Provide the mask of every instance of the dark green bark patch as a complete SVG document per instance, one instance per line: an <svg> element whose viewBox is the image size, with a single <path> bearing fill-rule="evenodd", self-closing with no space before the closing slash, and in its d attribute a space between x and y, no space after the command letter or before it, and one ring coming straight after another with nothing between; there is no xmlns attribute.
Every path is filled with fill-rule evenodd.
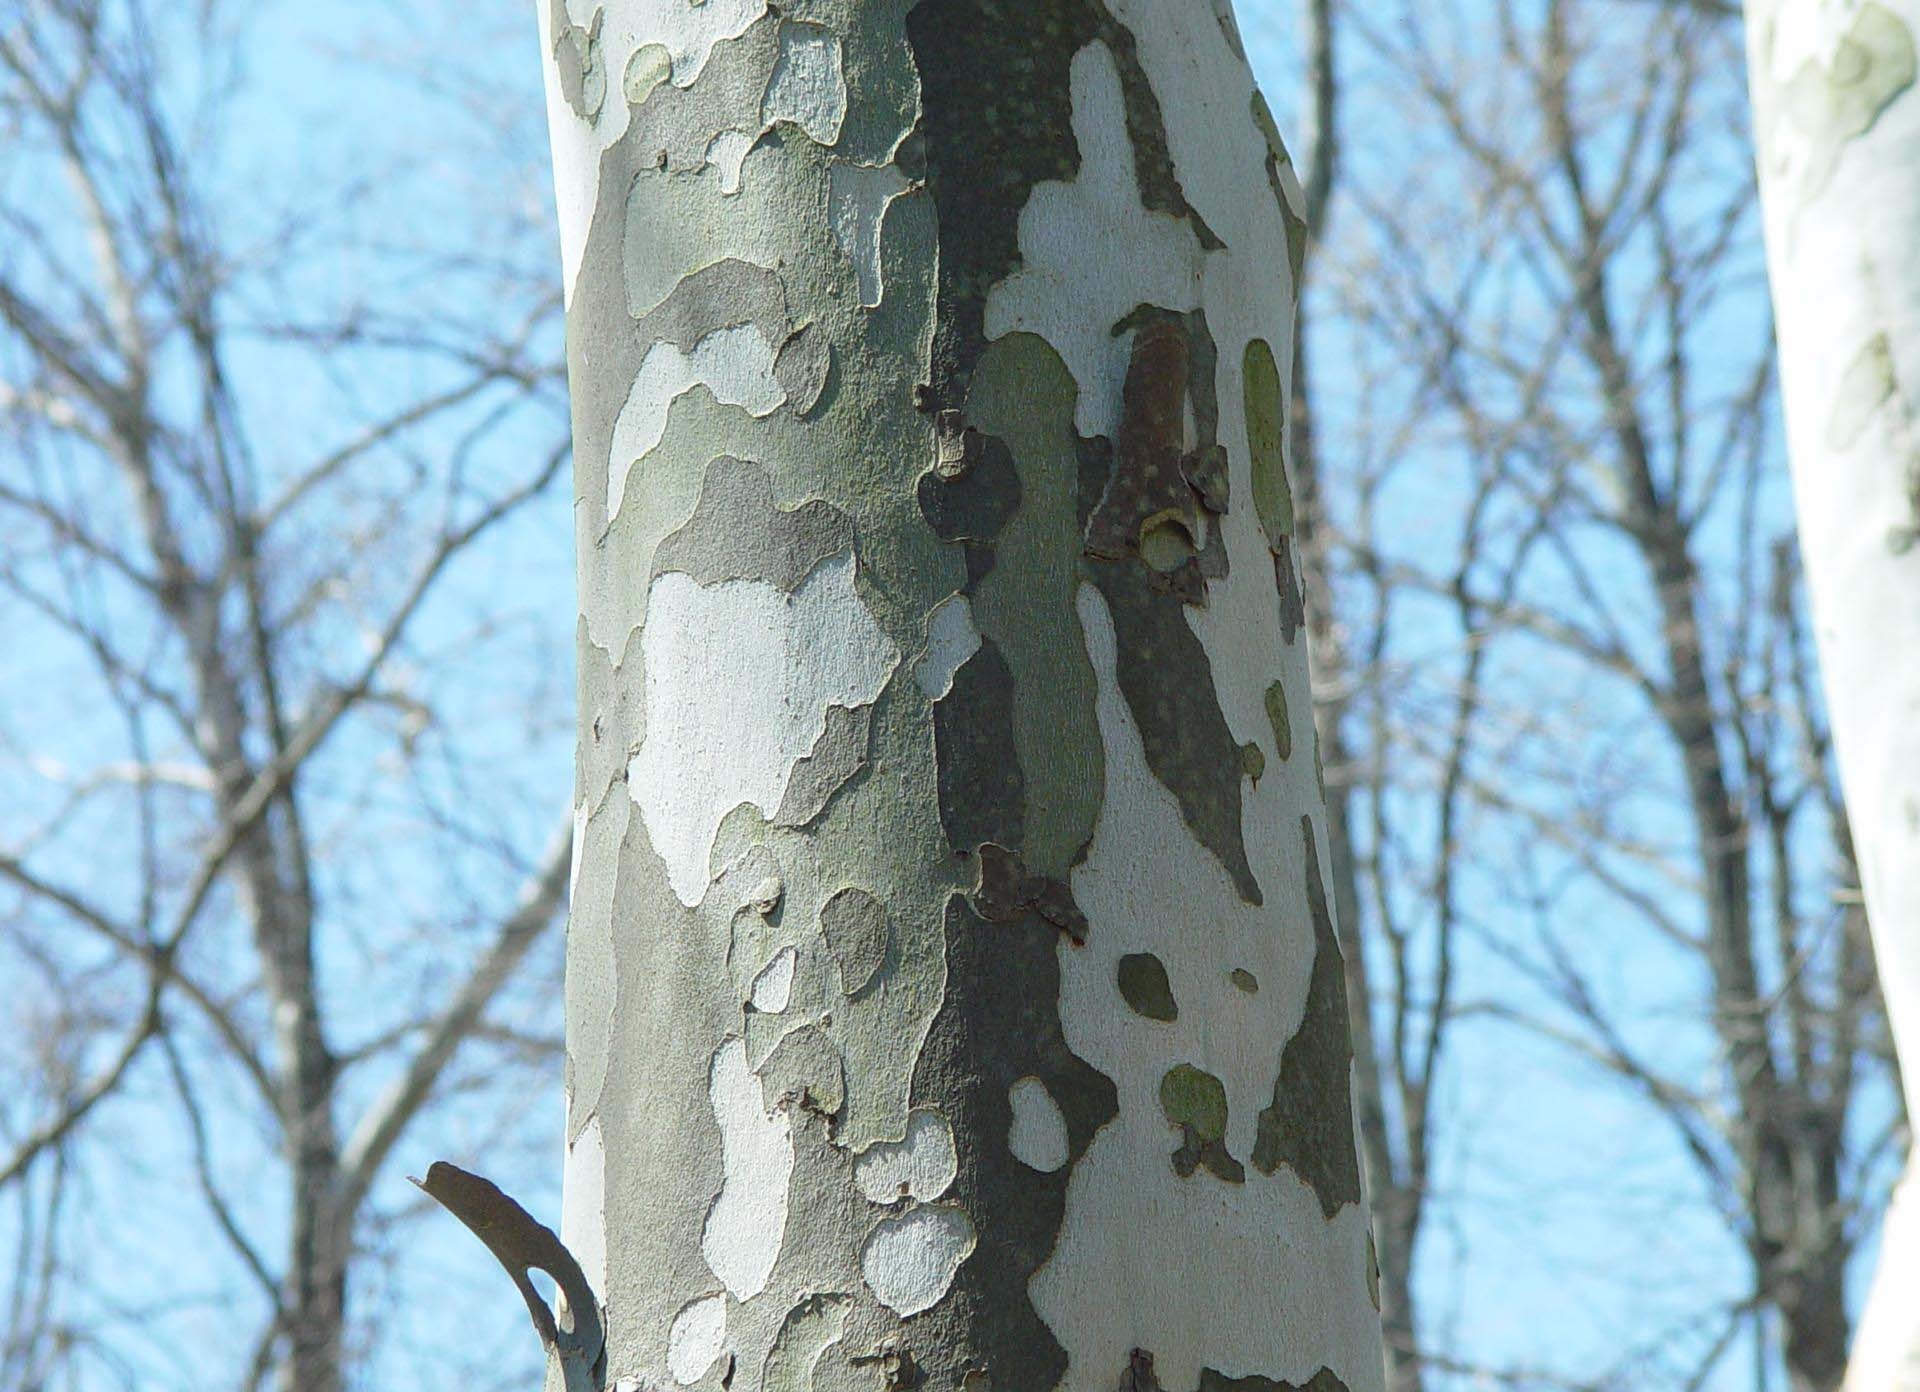
<svg viewBox="0 0 1920 1392"><path fill-rule="evenodd" d="M1313 1189L1328 1220L1345 1204L1359 1202L1361 1191L1351 1107L1351 1045L1343 960L1320 873L1316 842L1311 817L1301 816L1305 882L1316 944L1303 1019L1283 1050L1271 1105L1259 1114L1252 1162L1267 1175L1286 1165Z"/></svg>
<svg viewBox="0 0 1920 1392"><path fill-rule="evenodd" d="M1183 1133L1181 1146L1171 1154L1172 1168L1182 1178L1189 1177L1202 1165L1223 1181L1234 1183L1244 1182L1244 1168L1226 1150L1225 1137L1228 1119L1228 1101L1223 1083L1215 1076L1189 1064L1179 1064L1164 1075L1159 1086L1159 1098L1164 1116Z"/></svg>
<svg viewBox="0 0 1920 1392"><path fill-rule="evenodd" d="M1290 758L1293 746L1289 711L1283 681L1275 680L1268 687L1264 695L1264 705L1275 738L1277 755L1283 761Z"/></svg>
<svg viewBox="0 0 1920 1392"><path fill-rule="evenodd" d="M1322 1367L1303 1385L1256 1375L1229 1377L1210 1368L1203 1368L1198 1386L1198 1392L1349 1392L1345 1383L1328 1368Z"/></svg>
<svg viewBox="0 0 1920 1392"><path fill-rule="evenodd" d="M1150 953L1124 954L1118 961L1116 972L1118 989L1130 1009L1145 1018L1169 1022L1178 1018L1178 1008L1165 967L1160 958Z"/></svg>
<svg viewBox="0 0 1920 1392"><path fill-rule="evenodd" d="M956 671L948 694L933 705L939 811L949 843L956 851L969 851L985 843L1011 848L1021 845L1024 822L1024 786L1019 765L1009 745L1013 716L1012 680L1006 662L991 640L983 637L980 648Z"/></svg>
<svg viewBox="0 0 1920 1392"><path fill-rule="evenodd" d="M1001 440L977 435L976 457L963 472L944 471L937 466L921 476L917 486L917 498L923 517L943 541L992 541L1003 529L1021 501L1021 483L1011 455Z"/></svg>
<svg viewBox="0 0 1920 1392"><path fill-rule="evenodd" d="M977 1224L977 1248L959 1270L948 1298L904 1326L902 1339L930 1388L958 1388L970 1370L985 1369L993 1389L1054 1388L1067 1373L1067 1355L1032 1306L1027 1286L1052 1253L1063 1221L1069 1177L1099 1129L1118 1113L1113 1083L1073 1054L1066 1044L1058 1014L1059 972L1056 931L1036 920L990 927L957 895L949 901L944 931L949 989L914 1068L912 1106L934 1108L950 1120L957 1135L981 1138L981 1144L961 1146L952 1197L970 1213L993 1218ZM1016 1080L1038 1077L1061 1110L1068 1143L1068 1163L1043 1174L1021 1163L1004 1142L1013 1121L1009 1092Z"/></svg>
<svg viewBox="0 0 1920 1392"><path fill-rule="evenodd" d="M1242 374L1245 421L1250 454L1252 485L1256 515L1271 547L1280 545L1295 529L1294 509L1284 461L1284 395L1276 360L1269 343L1257 338L1249 342L1243 354Z"/></svg>

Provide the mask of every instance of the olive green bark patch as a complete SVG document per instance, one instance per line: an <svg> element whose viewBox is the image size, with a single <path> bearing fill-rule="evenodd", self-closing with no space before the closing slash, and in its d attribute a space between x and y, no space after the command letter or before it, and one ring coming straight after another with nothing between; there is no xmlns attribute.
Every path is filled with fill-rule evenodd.
<svg viewBox="0 0 1920 1392"><path fill-rule="evenodd" d="M1292 739L1290 719L1283 681L1276 680L1269 685L1264 695L1264 704L1275 738L1278 757L1284 761L1290 757L1292 750Z"/></svg>
<svg viewBox="0 0 1920 1392"><path fill-rule="evenodd" d="M1895 99L1913 85L1916 73L1916 47L1906 22L1883 5L1867 2L1855 13L1851 27L1835 49L1830 66L1810 57L1790 78L1781 94L1781 113L1805 135L1809 143L1799 195L1803 203L1817 197L1831 180L1848 143L1867 132Z"/></svg>
<svg viewBox="0 0 1920 1392"><path fill-rule="evenodd" d="M1269 1175L1285 1163L1314 1191L1328 1220L1345 1204L1360 1202L1361 1191L1351 1107L1351 1043L1343 960L1324 889L1311 816L1301 816L1305 879L1316 944L1303 1019L1283 1050L1271 1105L1259 1113L1252 1163Z"/></svg>
<svg viewBox="0 0 1920 1392"><path fill-rule="evenodd" d="M1157 956L1149 953L1134 953L1121 956L1117 965L1117 984L1122 997L1135 1013L1150 1019L1171 1022L1178 1018L1178 1009L1164 964Z"/></svg>
<svg viewBox="0 0 1920 1392"><path fill-rule="evenodd" d="M835 961L845 996L856 997L867 987L885 964L891 935L885 906L870 893L855 886L838 890L821 908L819 918L822 934Z"/></svg>
<svg viewBox="0 0 1920 1392"><path fill-rule="evenodd" d="M872 713L872 706L849 708L835 705L827 708L823 731L808 754L794 763L782 801L772 823L788 827L806 827L820 817L835 794L867 765Z"/></svg>
<svg viewBox="0 0 1920 1392"><path fill-rule="evenodd" d="M761 1392L813 1392L814 1368L824 1351L842 1337L852 1299L844 1294L816 1294L806 1297L786 1314L764 1364Z"/></svg>
<svg viewBox="0 0 1920 1392"><path fill-rule="evenodd" d="M1189 1177L1202 1164L1223 1181L1238 1183L1244 1181L1244 1169L1225 1149L1228 1103L1223 1082L1215 1076L1189 1064L1179 1064L1164 1075L1159 1086L1159 1101L1167 1120L1183 1131L1182 1145L1171 1156L1173 1168L1182 1178Z"/></svg>
<svg viewBox="0 0 1920 1392"><path fill-rule="evenodd" d="M1259 989L1259 984L1255 974L1243 968L1233 968L1229 974L1229 979L1235 987L1248 994L1256 994Z"/></svg>
<svg viewBox="0 0 1920 1392"><path fill-rule="evenodd" d="M1250 341L1243 354L1242 375L1245 419L1251 461L1252 487L1256 514L1271 547L1293 533L1295 522L1293 503L1284 460L1285 398L1276 360L1268 342L1257 338Z"/></svg>
<svg viewBox="0 0 1920 1392"><path fill-rule="evenodd" d="M1886 334L1880 333L1873 336L1855 357L1844 372L1835 393L1825 432L1826 445L1837 452L1851 449L1883 406L1896 395L1897 387L1890 342Z"/></svg>
<svg viewBox="0 0 1920 1392"><path fill-rule="evenodd" d="M739 579L761 580L791 594L821 562L854 549L855 537L851 518L824 500L812 499L788 510L777 506L770 477L762 464L721 456L707 466L698 503L688 521L659 544L654 556L654 573L683 572L701 586Z"/></svg>
<svg viewBox="0 0 1920 1392"><path fill-rule="evenodd" d="M1242 764L1245 774L1256 784L1264 774L1266 766L1265 754L1257 743L1249 742L1241 745Z"/></svg>
<svg viewBox="0 0 1920 1392"><path fill-rule="evenodd" d="M668 49L659 43L646 43L636 48L629 58L622 79L622 93L629 105L636 105L646 100L656 86L668 79L671 71L671 57Z"/></svg>
<svg viewBox="0 0 1920 1392"><path fill-rule="evenodd" d="M1073 602L1081 580L1078 457L1074 420L1078 388L1056 349L1035 334L1012 333L989 344L974 370L966 411L984 437L1003 444L1018 475L1014 495L1019 502L995 537L994 568L973 586L972 606L976 625L999 645L1013 676L1014 746L1025 778L1029 808L1022 855L1034 872L1063 879L1092 835L1104 787L1104 755L1094 714L1097 684Z"/></svg>

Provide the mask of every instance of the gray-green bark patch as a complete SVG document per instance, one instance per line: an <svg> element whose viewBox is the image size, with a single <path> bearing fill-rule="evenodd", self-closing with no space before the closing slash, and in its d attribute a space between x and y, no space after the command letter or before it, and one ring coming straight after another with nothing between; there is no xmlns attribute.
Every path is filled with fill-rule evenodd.
<svg viewBox="0 0 1920 1392"><path fill-rule="evenodd" d="M855 886L837 891L820 909L820 928L836 964L843 992L851 999L866 989L886 963L890 936L885 907L874 896Z"/></svg>
<svg viewBox="0 0 1920 1392"><path fill-rule="evenodd" d="M1119 959L1116 971L1118 989L1130 1009L1145 1018L1170 1022L1178 1018L1178 1008L1164 964L1158 957L1150 953L1129 953Z"/></svg>
<svg viewBox="0 0 1920 1392"><path fill-rule="evenodd" d="M824 1351L843 1336L851 1300L843 1294L815 1294L803 1300L787 1313L767 1358L762 1379L762 1392L813 1392L815 1367Z"/></svg>
<svg viewBox="0 0 1920 1392"><path fill-rule="evenodd" d="M1302 1021L1283 1050L1271 1105L1259 1113L1252 1163L1267 1175L1286 1164L1315 1192L1324 1215L1330 1220L1342 1205L1360 1201L1361 1191L1351 1107L1351 1048L1344 965L1320 871L1312 817L1301 816L1303 869L1316 948Z"/></svg>

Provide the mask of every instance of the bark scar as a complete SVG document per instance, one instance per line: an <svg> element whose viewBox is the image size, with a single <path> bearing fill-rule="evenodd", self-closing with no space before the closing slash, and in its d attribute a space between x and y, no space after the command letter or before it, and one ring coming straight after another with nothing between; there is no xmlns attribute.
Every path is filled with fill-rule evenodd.
<svg viewBox="0 0 1920 1392"><path fill-rule="evenodd" d="M567 1390L598 1388L604 1333L598 1302L577 1261L553 1231L542 1224L492 1182L442 1160L429 1166L425 1179L411 1181L471 1230L501 1263L520 1291L545 1348L559 1361ZM526 1275L532 1269L544 1271L556 1281L563 1301L564 1326Z"/></svg>

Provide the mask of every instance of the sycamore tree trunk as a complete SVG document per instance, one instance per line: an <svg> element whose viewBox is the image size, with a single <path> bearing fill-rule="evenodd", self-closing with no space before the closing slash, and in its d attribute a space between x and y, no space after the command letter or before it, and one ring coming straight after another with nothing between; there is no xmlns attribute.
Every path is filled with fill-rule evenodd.
<svg viewBox="0 0 1920 1392"><path fill-rule="evenodd" d="M849 1389L1367 1391L1383 1379L1365 1208L1354 1150L1344 976L1321 866L1325 845L1283 439L1293 285L1302 252L1297 185L1222 0L550 0L542 15L566 292L578 483L580 719L575 881L567 967L568 1121L563 1236L605 1309L605 1388Z"/></svg>
<svg viewBox="0 0 1920 1392"><path fill-rule="evenodd" d="M1803 557L1809 580L1834 740L1888 1014L1904 1075L1908 1117L1920 1116L1920 545L1920 138L1920 91L1916 91L1916 0L1835 5L1806 0L1753 0L1748 4L1750 72L1784 399ZM1920 1388L1920 1190L1911 1161L1883 1225L1880 1261L1855 1340L1845 1385L1853 1392Z"/></svg>

